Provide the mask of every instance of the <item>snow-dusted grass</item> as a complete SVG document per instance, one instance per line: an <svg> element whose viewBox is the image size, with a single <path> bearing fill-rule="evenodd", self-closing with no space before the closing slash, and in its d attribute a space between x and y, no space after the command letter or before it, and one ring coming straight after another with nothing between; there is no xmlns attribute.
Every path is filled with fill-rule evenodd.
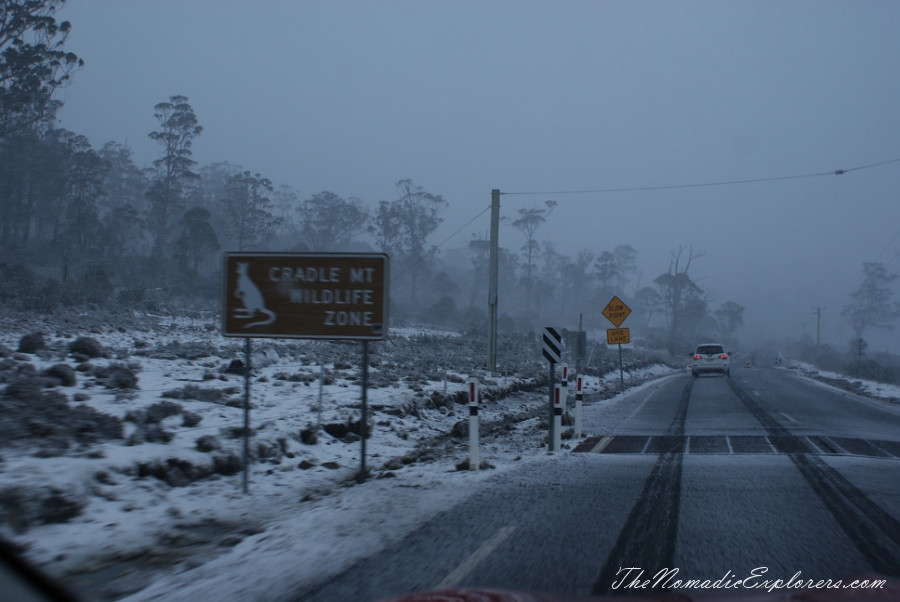
<svg viewBox="0 0 900 602"><path fill-rule="evenodd" d="M845 391L850 391L874 398L893 403L900 403L900 386L863 379L853 378L841 373L822 370L811 364L797 361L791 361L787 369L795 370L799 375L815 381L820 384Z"/></svg>
<svg viewBox="0 0 900 602"><path fill-rule="evenodd" d="M359 558L376 552L437 512L461 501L484 480L526 462L551 462L568 452L548 456L546 445L546 387L530 393L541 364L499 377L465 371L474 362L459 335L416 329L394 329L390 342L371 346L368 399L372 435L366 442L369 480L358 486L361 444L352 434L336 439L317 425L345 425L360 420L360 345L255 339L251 385L249 494L242 493L243 473L217 474L212 469L213 457L241 459L244 377L223 372L233 359L243 359L243 341L219 337L216 325L204 319L130 315L106 322L87 316L66 325L12 321L0 322L0 343L14 352L23 333L43 330L48 349L35 354L10 354L13 365L32 364L38 373L55 364L78 365L66 348L77 336L90 336L106 347L106 357L87 360L92 367L128 366L139 378L136 390L108 389L92 371L77 372L76 387L55 387L74 408L82 404L121 419L164 401L181 405L181 411L158 422L171 441L133 444L140 424L126 420L124 438L71 447L61 455L39 458L29 441L0 449L0 489L34 501L52 494L79 508L61 523L0 524L0 534L22 547L30 560L74 586L83 586L92 571L98 571L88 591L92 597L147 599L273 599L343 570ZM482 404L483 437L479 457L492 468L475 472L456 469L467 457L467 439L451 435L469 420L466 406L449 400L464 391L467 377L478 376L488 397L515 385L526 389ZM619 389L619 373L585 379L585 392L609 396ZM651 366L625 374L627 383L634 384L674 372L666 366ZM214 436L219 449L200 452L197 441ZM303 443L303 430L318 432L316 444ZM124 565L133 569L127 576L109 571ZM201 419L186 427L185 415Z"/></svg>

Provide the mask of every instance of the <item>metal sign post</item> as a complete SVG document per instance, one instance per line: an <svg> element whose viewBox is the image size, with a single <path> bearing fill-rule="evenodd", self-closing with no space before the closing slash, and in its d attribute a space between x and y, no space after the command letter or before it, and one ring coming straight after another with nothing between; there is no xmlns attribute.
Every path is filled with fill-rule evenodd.
<svg viewBox="0 0 900 602"><path fill-rule="evenodd" d="M622 354L622 345L630 343L630 334L628 328L619 328L615 329L607 329L607 341L610 345L614 344L618 345L620 370L620 390L624 392L624 378Z"/></svg>
<svg viewBox="0 0 900 602"><path fill-rule="evenodd" d="M368 358L368 340L362 340L362 370L361 381L362 385L361 402L361 415L359 432L361 443L360 471L357 480L359 484L365 482L366 476L366 439L368 428L367 419L367 390Z"/></svg>
<svg viewBox="0 0 900 602"><path fill-rule="evenodd" d="M631 312L630 308L616 296L615 295L601 312L616 328L607 330L607 334L608 344L618 344L619 353L620 375L620 388L624 394L624 376L622 354L622 343L630 343L629 333L628 329L620 329L619 327L630 314Z"/></svg>
<svg viewBox="0 0 900 602"><path fill-rule="evenodd" d="M224 280L222 323L224 336L246 338L246 354L244 436L244 492L248 490L251 338L260 337L362 341L362 415L360 421L361 455L359 483L366 479L367 391L368 341L386 339L388 327L388 256L383 254L313 253L225 253L224 258Z"/></svg>
<svg viewBox="0 0 900 602"><path fill-rule="evenodd" d="M248 494L249 452L250 406L250 387L252 339L248 337L245 341L245 391L243 407L244 411L243 442L243 493Z"/></svg>

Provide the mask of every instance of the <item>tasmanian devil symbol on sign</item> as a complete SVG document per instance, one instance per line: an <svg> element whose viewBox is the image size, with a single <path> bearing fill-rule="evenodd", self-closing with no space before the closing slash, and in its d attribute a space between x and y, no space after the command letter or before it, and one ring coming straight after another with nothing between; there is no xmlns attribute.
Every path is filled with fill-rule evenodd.
<svg viewBox="0 0 900 602"><path fill-rule="evenodd" d="M245 308L235 308L234 317L240 319L253 319L258 312L264 314L268 318L244 324L244 328L271 324L275 320L276 314L265 307L263 295L248 274L248 263L239 261L236 265L237 285L234 294L243 304Z"/></svg>

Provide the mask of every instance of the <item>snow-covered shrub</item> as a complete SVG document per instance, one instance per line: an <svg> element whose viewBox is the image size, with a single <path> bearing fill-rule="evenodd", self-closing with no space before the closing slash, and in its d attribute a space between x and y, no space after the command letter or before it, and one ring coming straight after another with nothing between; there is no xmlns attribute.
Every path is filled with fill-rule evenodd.
<svg viewBox="0 0 900 602"><path fill-rule="evenodd" d="M213 435L203 435L196 440L196 449L201 452L207 453L221 449L221 444L218 439L218 438Z"/></svg>
<svg viewBox="0 0 900 602"><path fill-rule="evenodd" d="M44 376L57 380L61 386L70 387L76 386L77 382L74 368L67 364L60 363L47 368L44 372Z"/></svg>
<svg viewBox="0 0 900 602"><path fill-rule="evenodd" d="M0 488L0 523L8 524L19 533L27 531L29 527L45 524L66 522L80 515L86 504L84 496L71 491L66 491L53 487L19 487Z"/></svg>
<svg viewBox="0 0 900 602"><path fill-rule="evenodd" d="M32 332L21 337L18 347L18 352L23 353L35 354L39 351L46 349L47 345L41 332Z"/></svg>
<svg viewBox="0 0 900 602"><path fill-rule="evenodd" d="M102 344L94 338L88 337L79 337L68 345L69 352L76 356L83 356L87 358L93 358L104 357L106 352Z"/></svg>
<svg viewBox="0 0 900 602"><path fill-rule="evenodd" d="M202 421L202 416L194 412L188 411L184 411L182 414L182 420L183 418L182 426L190 428L195 426Z"/></svg>
<svg viewBox="0 0 900 602"><path fill-rule="evenodd" d="M39 376L25 379L17 379L6 388L5 395L0 401L0 444L21 440L30 440L41 448L40 456L56 456L65 453L72 441L82 444L91 444L107 439L121 438L123 434L122 423L117 417L101 413L91 407L82 404L70 408L67 396L53 390L42 390L42 380Z"/></svg>

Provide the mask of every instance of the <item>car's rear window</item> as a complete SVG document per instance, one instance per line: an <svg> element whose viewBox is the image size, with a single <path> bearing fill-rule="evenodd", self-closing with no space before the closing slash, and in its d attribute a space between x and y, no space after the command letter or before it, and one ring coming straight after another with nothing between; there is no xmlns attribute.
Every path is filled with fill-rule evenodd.
<svg viewBox="0 0 900 602"><path fill-rule="evenodd" d="M697 347L696 353L704 355L719 354L724 353L724 348L720 345L702 345Z"/></svg>

